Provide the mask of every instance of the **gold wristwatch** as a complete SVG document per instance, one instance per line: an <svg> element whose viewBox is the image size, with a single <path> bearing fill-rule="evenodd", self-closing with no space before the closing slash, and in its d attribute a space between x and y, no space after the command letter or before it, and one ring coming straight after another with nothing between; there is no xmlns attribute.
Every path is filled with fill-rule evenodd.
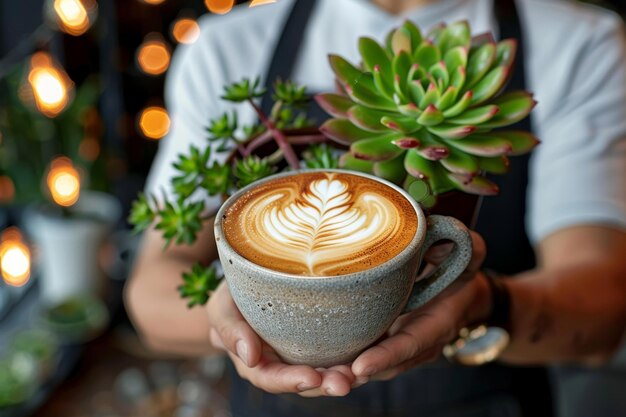
<svg viewBox="0 0 626 417"><path fill-rule="evenodd" d="M482 365L496 360L509 344L510 338L508 331L510 318L510 296L508 290L497 273L490 270L483 270L484 274L490 287L492 304L491 312L485 323L461 330L457 339L444 347L443 354L450 362L471 366Z"/></svg>

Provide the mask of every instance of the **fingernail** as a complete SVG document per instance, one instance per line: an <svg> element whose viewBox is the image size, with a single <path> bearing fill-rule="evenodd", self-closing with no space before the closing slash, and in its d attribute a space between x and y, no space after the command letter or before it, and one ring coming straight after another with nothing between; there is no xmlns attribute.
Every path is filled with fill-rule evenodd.
<svg viewBox="0 0 626 417"><path fill-rule="evenodd" d="M245 366L249 366L248 352L248 348L246 344L243 340L239 340L236 344L236 349L238 357L247 365Z"/></svg>
<svg viewBox="0 0 626 417"><path fill-rule="evenodd" d="M334 396L336 395L334 390L331 388L326 388L325 391L326 394L330 396Z"/></svg>
<svg viewBox="0 0 626 417"><path fill-rule="evenodd" d="M369 377L360 376L356 378L356 379L352 386L355 388L359 387L369 382Z"/></svg>
<svg viewBox="0 0 626 417"><path fill-rule="evenodd" d="M318 387L305 382L303 382L298 385L297 386L298 391L303 392L301 391L305 391L316 388Z"/></svg>

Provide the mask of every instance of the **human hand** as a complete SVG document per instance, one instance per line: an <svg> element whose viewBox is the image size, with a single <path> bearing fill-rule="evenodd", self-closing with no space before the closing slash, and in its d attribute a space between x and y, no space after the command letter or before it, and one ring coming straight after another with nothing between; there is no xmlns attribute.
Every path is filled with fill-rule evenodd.
<svg viewBox="0 0 626 417"><path fill-rule="evenodd" d="M447 289L423 307L400 316L392 325L383 339L362 353L353 363L351 369L358 380L389 380L409 369L424 363L431 362L439 358L445 345L456 338L460 329L471 323L486 317L489 313L490 303L485 301L489 296L489 289L479 269L483 263L486 253L485 243L479 234L472 232L473 253L469 265L461 276ZM430 248L424 259L432 265L438 265L447 257L452 247L451 243Z"/></svg>
<svg viewBox="0 0 626 417"><path fill-rule="evenodd" d="M207 310L209 317L211 342L215 347L225 350L230 357L239 375L257 387L270 393L297 393L304 397L331 396L342 396L347 394L356 380L349 365L341 365L329 368L314 368L304 365L291 365L284 363L273 349L258 336L241 315L232 298L225 282L222 282L218 288L212 295L207 306Z"/></svg>

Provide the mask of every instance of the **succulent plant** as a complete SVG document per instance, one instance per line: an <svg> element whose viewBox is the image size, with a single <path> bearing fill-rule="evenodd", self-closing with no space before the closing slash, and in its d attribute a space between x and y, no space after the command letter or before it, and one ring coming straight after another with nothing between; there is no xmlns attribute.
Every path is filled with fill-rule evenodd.
<svg viewBox="0 0 626 417"><path fill-rule="evenodd" d="M404 186L422 204L428 206L435 202L435 196L454 189L474 194L491 195L498 193L498 187L485 177L485 173L505 173L508 168L508 156L527 153L539 142L530 132L514 130L491 130L513 124L527 116L536 103L530 93L523 91L501 93L511 73L517 45L514 39L506 39L496 43L491 35L482 35L472 38L469 24L464 21L448 25L439 25L425 35L409 20L389 33L384 46L365 36L358 41L362 63L357 67L338 55L330 55L329 60L341 89L339 93L320 94L315 99L333 118L321 125L321 131L334 141L350 147L350 152L341 158L341 167L370 172Z"/></svg>

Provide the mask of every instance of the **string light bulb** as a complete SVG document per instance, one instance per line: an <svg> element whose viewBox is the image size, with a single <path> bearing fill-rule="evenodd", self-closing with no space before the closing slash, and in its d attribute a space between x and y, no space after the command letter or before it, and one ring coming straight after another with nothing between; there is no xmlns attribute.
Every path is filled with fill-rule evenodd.
<svg viewBox="0 0 626 417"><path fill-rule="evenodd" d="M234 4L234 0L205 0L205 4L207 8L211 13L220 14L225 14L229 12L233 8Z"/></svg>
<svg viewBox="0 0 626 417"><path fill-rule="evenodd" d="M138 126L142 134L147 138L157 140L165 136L169 131L171 122L167 110L162 107L156 106L152 106L144 109L140 114L138 120Z"/></svg>
<svg viewBox="0 0 626 417"><path fill-rule="evenodd" d="M52 161L50 169L47 176L47 184L52 198L55 203L63 207L69 207L73 205L77 202L80 195L80 177L78 172L69 158L61 156L56 158Z"/></svg>
<svg viewBox="0 0 626 417"><path fill-rule="evenodd" d="M30 277L30 251L27 245L23 241L21 233L16 227L11 227L2 232L0 247L0 271L4 282L9 285L18 287L26 284Z"/></svg>
<svg viewBox="0 0 626 417"><path fill-rule="evenodd" d="M200 34L200 28L198 24L194 19L188 18L180 18L173 23L172 28L172 37L178 42L184 44L192 44L199 38Z"/></svg>
<svg viewBox="0 0 626 417"><path fill-rule="evenodd" d="M91 27L97 16L97 5L95 0L48 0L46 9L49 19L55 22L59 29L68 34L75 36L79 36L85 33Z"/></svg>
<svg viewBox="0 0 626 417"><path fill-rule="evenodd" d="M169 67L171 56L169 48L160 35L159 35L153 33L148 35L144 41L139 47L137 53L137 62L140 69L145 73L151 75L159 75L164 73Z"/></svg>
<svg viewBox="0 0 626 417"><path fill-rule="evenodd" d="M252 0L249 5L249 7L253 7L270 4L276 3L277 0Z"/></svg>
<svg viewBox="0 0 626 417"><path fill-rule="evenodd" d="M30 69L27 77L29 94L25 95L30 99L31 97L37 109L46 116L52 118L57 116L66 108L70 101L73 90L73 83L63 69L55 64L51 56L45 52L37 52L31 57L30 64Z"/></svg>

